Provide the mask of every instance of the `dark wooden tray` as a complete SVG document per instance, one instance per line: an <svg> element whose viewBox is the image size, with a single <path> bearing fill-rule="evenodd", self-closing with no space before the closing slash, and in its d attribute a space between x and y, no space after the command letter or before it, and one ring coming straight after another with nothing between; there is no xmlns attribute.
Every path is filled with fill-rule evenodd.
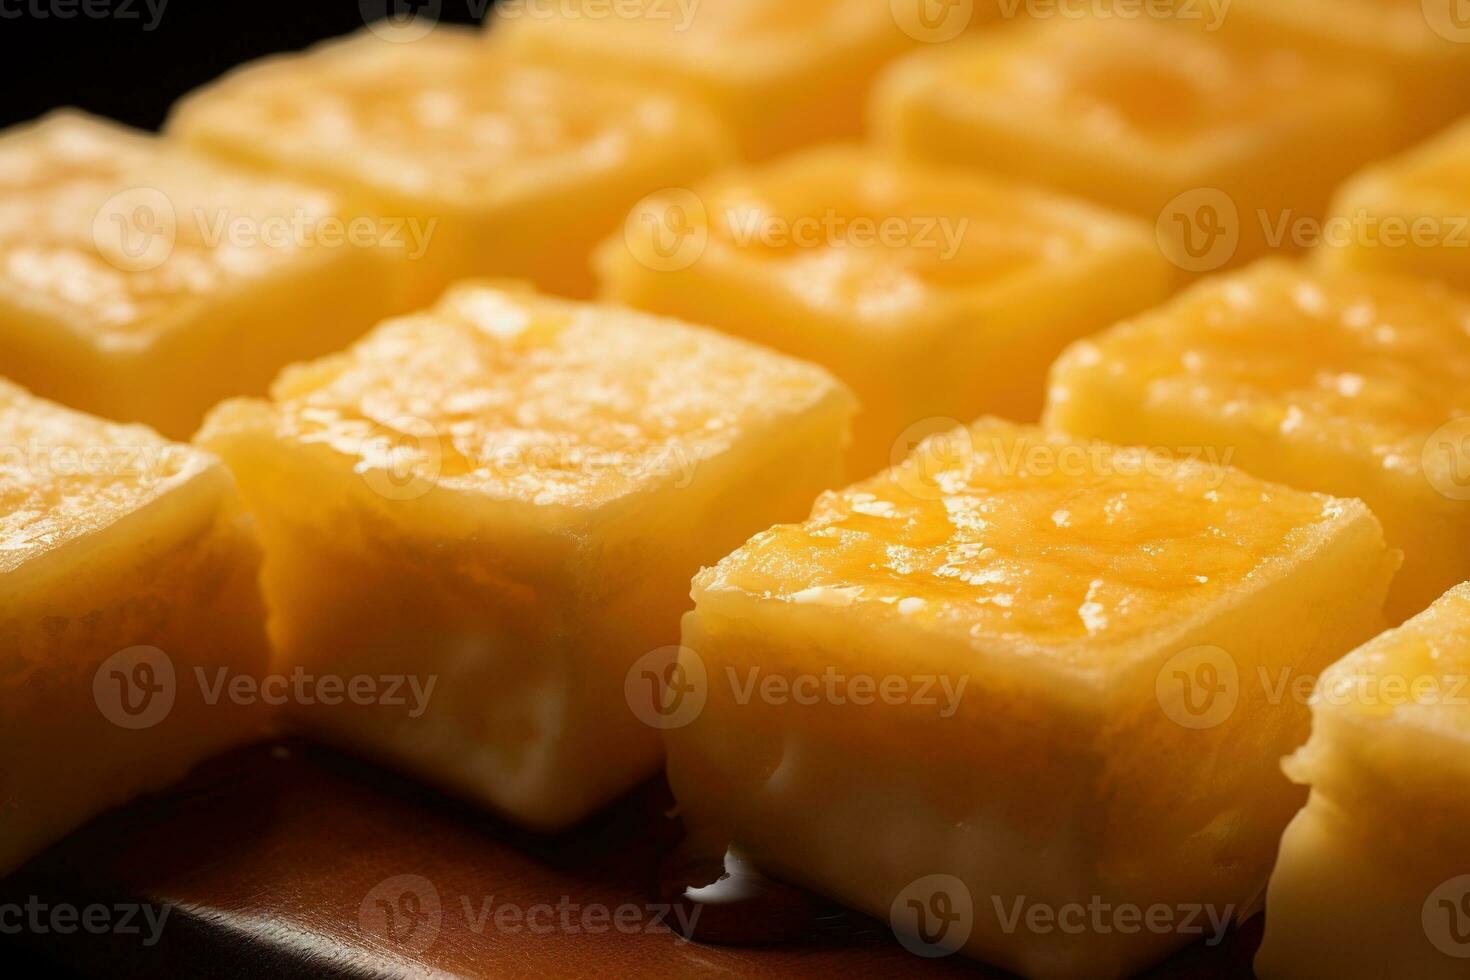
<svg viewBox="0 0 1470 980"><path fill-rule="evenodd" d="M551 839L532 836L396 776L317 747L294 741L248 748L213 761L173 791L103 816L0 883L0 903L38 901L48 906L135 903L172 906L156 944L145 944L146 933L26 931L1 939L0 962L68 970L82 977L204 977L249 980L307 977L513 977L997 976L957 959L923 960L904 951L881 923L787 888L779 897L788 936L758 945L690 943L647 910L666 901L658 869L677 861L681 830L663 781L651 782L571 834ZM1216 948L1192 947L1149 976L1218 980L1247 977L1260 930L1259 916ZM749 942L749 908L701 909L705 932ZM484 911L505 909L500 928Z"/></svg>

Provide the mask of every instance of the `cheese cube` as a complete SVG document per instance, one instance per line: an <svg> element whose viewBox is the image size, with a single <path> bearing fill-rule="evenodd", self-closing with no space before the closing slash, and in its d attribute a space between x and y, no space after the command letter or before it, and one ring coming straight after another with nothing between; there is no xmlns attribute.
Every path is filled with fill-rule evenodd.
<svg viewBox="0 0 1470 980"><path fill-rule="evenodd" d="M1163 300L1174 274L1144 223L1004 179L884 160L862 150L838 147L810 151L757 169L735 172L646 200L629 219L625 233L604 244L598 259L606 295L637 307L706 323L825 365L855 390L862 404L852 461L856 474L867 475L902 459L912 447L905 432L933 433L935 419L970 419L987 412L1032 422L1042 410L1047 367L1068 343ZM681 216L689 222L683 242L670 236Z"/></svg>
<svg viewBox="0 0 1470 980"><path fill-rule="evenodd" d="M241 399L218 407L199 438L234 468L266 545L264 582L281 670L356 675L411 670L433 694L418 716L390 705L292 706L297 721L328 739L392 763L543 831L566 826L658 770L660 739L625 700L625 678L643 655L677 642L690 576L769 522L801 515L818 492L836 484L853 398L821 369L703 329L632 313L483 285L461 285L430 312L384 323L346 353L285 371L268 402Z"/></svg>
<svg viewBox="0 0 1470 980"><path fill-rule="evenodd" d="M1470 21L1456 7L1460 0L1231 0L1222 22L1224 36L1257 46L1285 45L1321 57L1371 70L1390 79L1396 88L1398 110L1412 133L1428 133L1470 110Z"/></svg>
<svg viewBox="0 0 1470 980"><path fill-rule="evenodd" d="M258 682L268 664L264 609L257 581L259 550L230 476L218 460L189 446L168 442L143 426L111 424L39 399L0 379L0 875L104 810L175 782L200 760L265 733L255 705L223 694L218 680Z"/></svg>
<svg viewBox="0 0 1470 980"><path fill-rule="evenodd" d="M1067 432L1134 445L1215 451L1252 474L1300 488L1363 499L1383 523L1390 542L1407 555L1388 608L1394 624L1422 609L1449 586L1470 577L1470 492L1467 488L1470 399L1470 299L1429 281L1314 271L1279 260L1268 260L1235 275L1202 283L1160 308L1074 346L1054 367L1047 423Z"/></svg>
<svg viewBox="0 0 1470 980"><path fill-rule="evenodd" d="M1052 185L1155 220L1161 242L1178 264L1192 272L1210 271L1295 241L1300 220L1322 218L1334 183L1401 142L1390 92L1380 80L1284 51L1232 46L1211 34L1138 18L1047 19L912 55L889 69L875 91L873 117L880 142L911 158L971 165Z"/></svg>
<svg viewBox="0 0 1470 980"><path fill-rule="evenodd" d="M1438 278L1460 289L1470 289L1470 120L1403 154L1370 167L1339 188L1322 246L1315 255L1328 268L1352 272L1408 274Z"/></svg>
<svg viewBox="0 0 1470 980"><path fill-rule="evenodd" d="M765 158L814 141L855 138L862 133L864 104L873 79L888 61L924 43L942 43L995 16L996 0L931 5L928 0L644 0L622 3L612 10L601 0L568 0L549 10L536 0L513 0L500 6L490 37L493 43L542 62L598 72L609 78L638 78L666 91L686 91L699 97L731 125L746 158Z"/></svg>
<svg viewBox="0 0 1470 980"><path fill-rule="evenodd" d="M392 295L383 281L384 261L369 241L350 241L336 199L316 189L239 174L164 141L80 113L61 112L0 134L0 370L45 397L117 420L143 422L174 438L189 438L209 408L228 396L263 393L282 365L339 348L391 311Z"/></svg>
<svg viewBox="0 0 1470 980"><path fill-rule="evenodd" d="M428 305L454 279L483 274L531 279L547 289L577 296L591 292L587 253L639 198L655 190L690 181L725 161L733 152L726 130L706 110L671 95L533 66L487 51L474 32L442 26L420 38L416 25L405 26L415 40L396 39L387 25L302 52L249 64L182 100L170 117L169 132L198 148L235 163L320 182L340 190L355 210L401 229L412 245L397 268L413 301Z"/></svg>
<svg viewBox="0 0 1470 980"><path fill-rule="evenodd" d="M1256 962L1257 975L1266 980L1324 977L1371 980L1392 976L1429 980L1465 977L1470 953L1470 848L1464 833L1470 810L1470 585L1460 585L1399 629L1383 634L1330 668L1319 680L1313 704L1313 731L1310 743L1286 763L1291 778L1311 787L1310 803L1288 826L1269 889L1266 936Z"/></svg>
<svg viewBox="0 0 1470 980"><path fill-rule="evenodd" d="M1396 560L1364 505L1264 484L1235 471L983 420L925 442L901 466L819 500L806 523L773 527L698 576L667 704L684 712L666 733L669 777L687 821L703 835L732 840L759 868L893 921L896 932L931 956L956 950L1030 977L1091 977L1131 974L1211 928L1247 911L1266 879L1279 833L1303 799L1279 771L1279 754L1306 739L1306 706L1273 699L1257 672L1319 669L1379 627L1380 605Z"/></svg>

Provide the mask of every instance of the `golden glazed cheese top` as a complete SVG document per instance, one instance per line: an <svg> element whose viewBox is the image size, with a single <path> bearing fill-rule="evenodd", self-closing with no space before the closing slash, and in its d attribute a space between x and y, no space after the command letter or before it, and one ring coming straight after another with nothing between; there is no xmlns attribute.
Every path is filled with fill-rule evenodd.
<svg viewBox="0 0 1470 980"><path fill-rule="evenodd" d="M1425 456L1426 439L1442 425L1470 413L1470 300L1434 283L1397 278L1312 271L1272 259L1239 274L1198 285L1169 305L1075 346L1056 372L1064 390L1070 373L1096 373L1135 392L1151 411L1182 409L1294 440L1314 440L1342 452L1370 456L1387 469L1417 473Z"/></svg>
<svg viewBox="0 0 1470 980"><path fill-rule="evenodd" d="M1028 26L1013 33L998 33L952 49L933 62L936 92L952 100L955 112L964 112L982 96L986 110L1061 121L1070 128L1099 141L1143 141L1164 150L1259 126L1261 121L1310 109L1312 94L1326 77L1304 60L1284 53L1245 52L1175 27L1129 18L1059 19Z"/></svg>
<svg viewBox="0 0 1470 980"><path fill-rule="evenodd" d="M25 562L123 518L187 478L215 464L208 456L186 445L169 442L144 426L115 424L38 399L16 385L0 380L0 573L13 571Z"/></svg>
<svg viewBox="0 0 1470 980"><path fill-rule="evenodd" d="M351 459L358 472L390 469L451 489L537 505L593 508L636 492L666 485L685 486L710 459L738 444L791 437L800 416L830 403L846 405L851 395L821 369L715 332L614 307L570 302L521 291L461 284L431 312L386 322L345 353L287 370L273 389L275 436L302 444L323 445ZM209 428L229 428L230 414L222 411Z"/></svg>
<svg viewBox="0 0 1470 980"><path fill-rule="evenodd" d="M1122 244L1149 245L1147 231L1122 217L1000 179L887 161L857 149L837 148L810 152L760 170L742 172L708 182L700 191L715 253L763 263L781 284L811 305L871 320L874 329L889 327L896 311L921 308L947 290L979 291L1015 283L1025 277Z"/></svg>
<svg viewBox="0 0 1470 980"><path fill-rule="evenodd" d="M333 212L333 199L317 191L247 177L223 170L157 139L75 112L62 112L0 135L0 293L7 303L39 311L105 347L143 347L214 294L248 284L303 257L315 238L296 229L318 228Z"/></svg>
<svg viewBox="0 0 1470 980"><path fill-rule="evenodd" d="M1369 724L1404 725L1462 739L1470 737L1470 584L1457 586L1426 610L1397 629L1386 632L1328 668L1319 682L1314 711L1344 713Z"/></svg>
<svg viewBox="0 0 1470 980"><path fill-rule="evenodd" d="M708 120L679 99L639 88L582 79L509 59L480 43L476 34L441 26L425 37L400 44L366 30L344 41L328 42L304 54L273 58L239 70L180 103L169 126L191 140L228 148L261 163L303 169L320 179L350 182L416 198L491 201L510 196L514 188L610 169L653 144L690 145L692 131L708 142Z"/></svg>
<svg viewBox="0 0 1470 980"><path fill-rule="evenodd" d="M695 579L696 596L729 591L764 600L868 610L974 638L1005 637L1027 646L1054 647L1062 660L1090 655L1183 623L1309 543L1328 524L1361 505L1266 484L1227 468L1169 460L1156 454L1044 435L1038 430L989 419L925 442L903 465L855 486L820 498L808 522L771 528Z"/></svg>

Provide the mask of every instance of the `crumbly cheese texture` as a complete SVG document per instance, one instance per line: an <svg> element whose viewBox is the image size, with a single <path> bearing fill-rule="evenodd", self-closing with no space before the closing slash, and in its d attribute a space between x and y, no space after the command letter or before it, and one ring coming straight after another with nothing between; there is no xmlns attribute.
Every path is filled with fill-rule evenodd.
<svg viewBox="0 0 1470 980"><path fill-rule="evenodd" d="M1302 976L1309 970L1352 978L1380 976L1399 969L1430 978L1462 976L1467 946L1457 915L1470 885L1462 876L1470 853L1462 837L1470 806L1458 790L1470 777L1466 748L1470 735L1470 585L1459 585L1401 627L1377 637L1324 671L1314 695L1312 741L1287 761L1287 773L1312 788L1311 801L1287 831L1269 893L1267 934L1256 964L1262 978Z"/></svg>
<svg viewBox="0 0 1470 980"><path fill-rule="evenodd" d="M1235 471L1173 462L1147 451L1089 444L989 420L931 443L895 469L818 501L808 522L772 529L696 580L696 592L737 591L767 601L836 603L856 615L882 616L967 638L977 644L1001 641L1054 652L1070 661L1107 657L1154 632L1198 615L1268 572L1357 505L1261 483ZM915 487L937 491L915 496Z"/></svg>
<svg viewBox="0 0 1470 980"><path fill-rule="evenodd" d="M383 25L297 54L249 64L184 99L171 114L169 130L187 143L235 163L298 176L339 188L357 211L406 224L423 249L399 268L410 295L427 306L453 279L476 275L524 276L557 291L588 292L585 252L642 195L698 177L730 156L727 133L705 110L675 95L619 80L590 81L584 73L562 71L484 47L475 32L440 26L425 37L405 40Z"/></svg>
<svg viewBox="0 0 1470 980"><path fill-rule="evenodd" d="M1144 223L1014 181L942 168L897 162L856 147L834 146L799 153L775 163L726 173L697 185L692 208L686 191L669 192L642 211L656 220L606 242L597 254L605 294L635 306L699 321L823 364L854 388L863 403L854 455L856 475L866 475L901 459L912 446L899 444L906 428L940 417L968 420L986 412L1032 421L1040 411L1046 367L1067 343L1165 298L1172 277ZM668 266L648 260L646 230L655 235L685 219L700 250Z"/></svg>
<svg viewBox="0 0 1470 980"><path fill-rule="evenodd" d="M1249 472L1298 487L1364 499L1383 520L1391 541L1408 553L1397 619L1406 618L1470 572L1456 540L1442 529L1467 519L1456 492L1461 453L1435 434L1470 411L1470 299L1434 282L1317 269L1268 260L1236 275L1198 285L1161 308L1075 345L1054 367L1048 422L1076 434L1165 447L1212 447Z"/></svg>
<svg viewBox="0 0 1470 980"><path fill-rule="evenodd" d="M292 711L293 720L320 736L379 759L540 830L557 830L574 823L656 771L661 751L657 729L629 707L643 657L676 643L691 576L764 526L799 517L818 493L837 484L853 406L851 394L821 369L706 329L613 307L571 302L508 286L463 283L430 312L385 323L345 353L291 369L278 380L271 401L238 401L219 406L199 437L235 470L268 552L263 578L278 662L314 673L372 674L412 666L421 682L437 678L433 700L416 716L390 706Z"/></svg>
<svg viewBox="0 0 1470 980"><path fill-rule="evenodd" d="M1133 934L1084 926L1061 935L1007 926L1010 910L1026 906L1194 904L1229 917L1246 912L1264 884L1281 831L1305 795L1279 772L1279 759L1307 737L1306 705L1278 697L1259 679L1315 672L1382 627L1381 603L1398 560L1363 504L1285 489L1221 467L986 419L924 441L901 466L819 500L806 522L770 528L694 579L695 609L684 617L677 706L696 696L698 707L665 733L669 777L686 821L700 833L733 841L760 866L898 924L921 883L947 874L945 905L968 926L950 947L1022 975L1059 978L1133 975L1195 937L1165 929Z"/></svg>
<svg viewBox="0 0 1470 980"><path fill-rule="evenodd" d="M276 370L297 357L318 355L356 336L391 306L376 257L369 248L327 245L320 231L341 220L340 200L305 184L244 174L158 138L69 110L0 134L0 360L9 376L44 395L111 418L148 423L174 438L188 437L210 405L229 395L260 393Z"/></svg>
<svg viewBox="0 0 1470 980"><path fill-rule="evenodd" d="M783 422L843 396L831 377L815 367L706 330L623 310L575 303L522 290L464 286L452 291L433 311L387 322L344 354L288 370L276 384L271 412L274 437L285 442L329 448L356 472L410 465L443 488L522 504L589 512L679 479L680 466L715 458L754 432L775 432ZM416 436L419 430L434 433L437 452L384 452L382 435ZM226 412L215 419L228 426Z"/></svg>
<svg viewBox="0 0 1470 980"><path fill-rule="evenodd" d="M217 459L188 446L167 442L145 427L116 425L45 401L8 382L0 381L0 801L0 874L8 871L107 808L164 788L207 757L266 732L257 709L229 701L210 702L195 682L195 672L259 679L268 663L264 608L258 584L259 548L229 476ZM143 663L115 659L138 647L150 648Z"/></svg>

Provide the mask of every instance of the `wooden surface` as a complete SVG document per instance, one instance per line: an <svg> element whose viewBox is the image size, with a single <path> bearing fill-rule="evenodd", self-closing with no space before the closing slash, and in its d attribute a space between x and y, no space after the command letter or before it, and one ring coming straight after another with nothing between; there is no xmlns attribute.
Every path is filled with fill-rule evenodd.
<svg viewBox="0 0 1470 980"><path fill-rule="evenodd" d="M392 775L313 746L292 742L244 750L210 763L173 792L104 816L0 883L0 903L40 900L48 906L137 903L172 906L155 945L145 945L146 934L24 932L0 939L0 962L29 966L15 977L58 966L80 977L212 977L220 980L299 977L516 977L995 976L956 959L922 960L894 943L886 925L786 888L763 908L779 910L786 941L740 946L688 942L665 925L658 908L671 892L658 871L678 866L681 831L663 782L650 783L568 836L535 838ZM1259 917L1216 949L1192 948L1149 976L1208 979L1246 977L1259 933ZM753 916L749 908L701 908L701 932L749 942Z"/></svg>

